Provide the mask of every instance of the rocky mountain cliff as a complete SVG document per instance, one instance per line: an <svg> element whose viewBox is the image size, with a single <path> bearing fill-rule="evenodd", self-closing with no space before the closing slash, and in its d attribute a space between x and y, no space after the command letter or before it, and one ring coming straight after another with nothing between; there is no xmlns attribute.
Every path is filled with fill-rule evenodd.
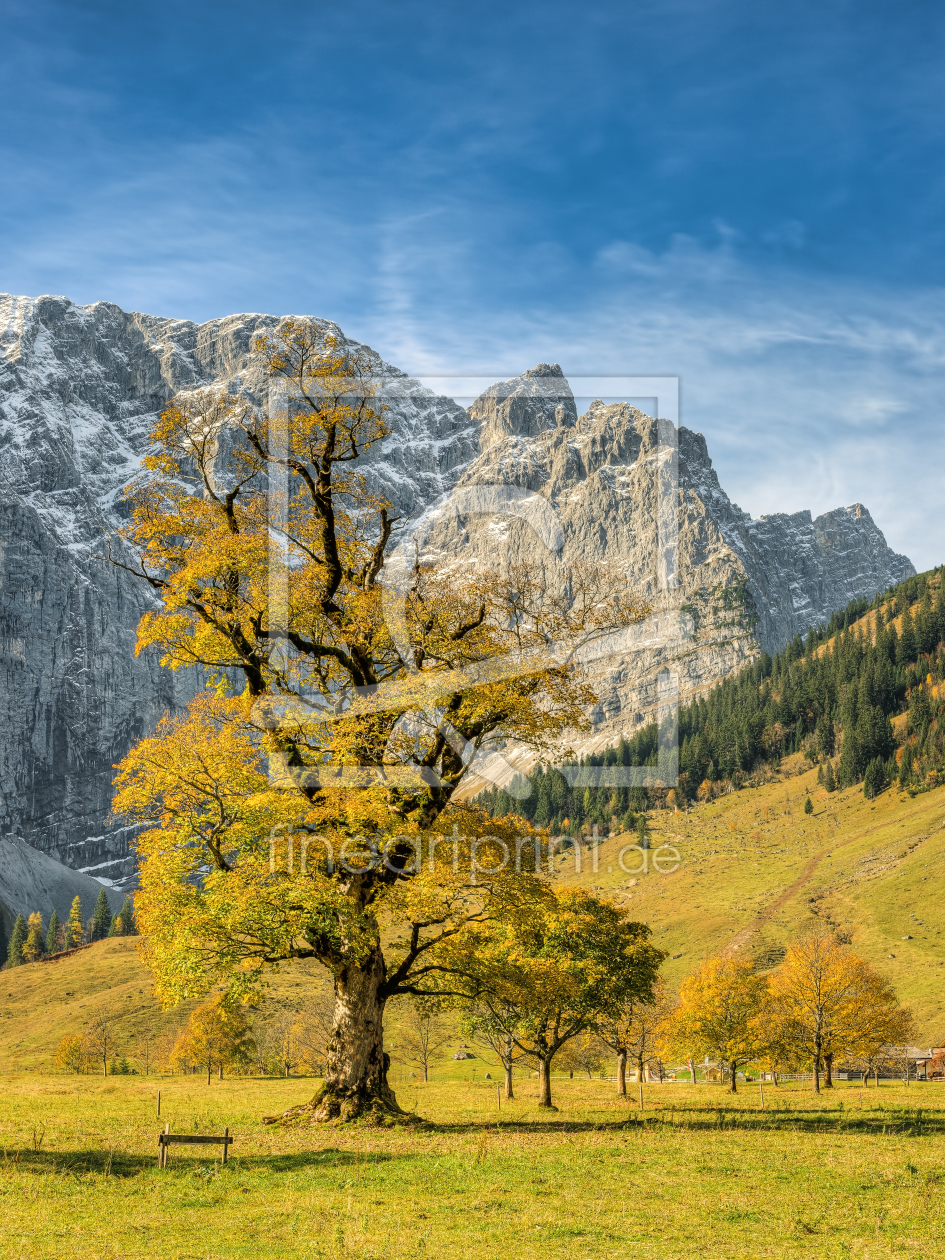
<svg viewBox="0 0 945 1260"><path fill-rule="evenodd" d="M656 711L659 673L668 668L682 697L704 690L762 651L774 652L851 600L886 588L915 572L907 557L893 554L863 505L837 509L814 520L808 511L752 519L729 500L719 484L702 435L657 421L625 403L594 403L578 418L569 385L557 365L542 364L517 378L492 386L469 409L481 422L481 455L463 471L453 492L424 513L414 534L429 562L453 565L495 564L495 556L544 565L551 580L577 561L588 561L620 571L648 599L654 611L649 631L618 634L596 648L591 665L599 698L589 748L629 734ZM513 512L493 488L511 486L548 504L561 530L552 546L534 529L535 512L523 510L530 498L519 499ZM660 574L659 512L672 517L669 574Z"/></svg>
<svg viewBox="0 0 945 1260"><path fill-rule="evenodd" d="M120 883L129 877L128 836L107 822L113 764L164 710L185 703L198 680L163 670L151 653L133 658L134 628L150 600L148 591L106 561L107 544L121 511L120 496L146 449L149 425L168 398L181 390L215 383L265 401L267 388L251 353L253 338L278 324L273 316L243 314L199 325L127 312L105 302L82 308L63 298L0 298L0 835L16 835L67 864ZM729 501L715 476L703 437L681 428L667 446L667 427L624 404L594 404L581 418L560 367L544 365L488 389L468 410L426 389L377 357L393 433L365 457L366 472L402 515L419 523L426 550L460 564L516 557L544 560L547 542L531 528L526 500L541 501L559 523L561 540L554 562L580 558L618 565L686 635L671 635L640 653L629 639L598 667L601 701L594 716L602 738L637 725L653 703L656 671L672 660L684 691L708 686L761 649L772 650L858 596L884 588L914 571L906 557L893 555L865 509L856 504L812 520L808 512L752 520ZM656 522L667 454L678 469L676 575L672 586L661 590ZM502 510L488 510L497 502L492 486L505 487ZM316 322L343 338L334 324Z"/></svg>

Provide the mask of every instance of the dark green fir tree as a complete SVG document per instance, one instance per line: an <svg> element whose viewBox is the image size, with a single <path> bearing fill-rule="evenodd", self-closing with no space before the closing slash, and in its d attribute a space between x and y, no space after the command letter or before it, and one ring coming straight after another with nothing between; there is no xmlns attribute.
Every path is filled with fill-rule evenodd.
<svg viewBox="0 0 945 1260"><path fill-rule="evenodd" d="M7 957L7 967L14 967L23 964L23 948L27 935L26 923L23 915L19 914L16 919L9 943Z"/></svg>
<svg viewBox="0 0 945 1260"><path fill-rule="evenodd" d="M137 934L134 916L133 904L130 897L126 895L124 902L114 921L115 928L114 935L129 936Z"/></svg>
<svg viewBox="0 0 945 1260"><path fill-rule="evenodd" d="M46 936L45 946L47 955L57 952L57 938L60 925L60 921L56 910L53 908L50 918Z"/></svg>
<svg viewBox="0 0 945 1260"><path fill-rule="evenodd" d="M94 912L92 924L91 939L95 941L103 939L108 936L112 918L105 889L101 888Z"/></svg>

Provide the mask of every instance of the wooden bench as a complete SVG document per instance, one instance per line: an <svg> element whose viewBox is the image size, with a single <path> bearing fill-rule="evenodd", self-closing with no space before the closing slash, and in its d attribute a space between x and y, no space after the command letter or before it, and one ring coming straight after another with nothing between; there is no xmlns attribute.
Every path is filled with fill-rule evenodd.
<svg viewBox="0 0 945 1260"><path fill-rule="evenodd" d="M166 1167L168 1149L171 1144L211 1144L223 1146L222 1163L226 1164L228 1157L228 1147L235 1140L229 1133L228 1126L224 1129L224 1136L216 1136L192 1134L171 1134L169 1122L163 1133L159 1134L158 1145L159 1145L158 1164L159 1169Z"/></svg>

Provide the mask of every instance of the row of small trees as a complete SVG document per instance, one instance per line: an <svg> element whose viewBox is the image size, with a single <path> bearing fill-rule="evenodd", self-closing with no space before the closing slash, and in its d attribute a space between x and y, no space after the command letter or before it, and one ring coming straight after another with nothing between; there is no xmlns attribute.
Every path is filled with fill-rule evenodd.
<svg viewBox="0 0 945 1260"><path fill-rule="evenodd" d="M642 1080L647 1069L675 1058L693 1062L704 1057L718 1061L734 1093L739 1069L755 1063L774 1073L810 1068L815 1091L832 1087L835 1067L844 1062L875 1072L913 1035L912 1015L900 1006L891 986L834 934L821 931L792 944L779 968L767 974L757 974L750 959L710 958L683 981L677 996L658 978L649 991L621 992L608 954L622 944L609 908L580 893L563 893L538 929L524 921L477 943L485 984L435 1000L412 1001L404 1012L394 1050L427 1076L431 1061L454 1034L455 1025L443 1015L458 1013L463 1033L494 1052L504 1069L506 1098L514 1098L513 1071L525 1063L539 1072L539 1105L551 1106L551 1068L596 1072L607 1059L616 1059L618 1094L626 1096L628 1067ZM137 1056L145 1072L156 1064L165 1070L275 1074L323 1072L331 1035L332 1003L326 994L300 1011L285 1010L251 1027L244 1008L221 995L195 1008L186 1026L159 1048L145 1034ZM79 1072L128 1070L116 1056L120 1047L114 1024L100 1011L83 1034L64 1038L56 1058L59 1068Z"/></svg>
<svg viewBox="0 0 945 1260"><path fill-rule="evenodd" d="M21 913L15 921L7 951L6 967L14 967L72 949L87 943L113 936L136 935L136 928L132 900L126 896L122 908L113 916L103 887L100 893L92 916L88 921L84 921L81 897L77 895L73 901L68 920L62 923L55 908L45 925L41 911L32 912L26 919Z"/></svg>
<svg viewBox="0 0 945 1260"><path fill-rule="evenodd" d="M124 1035L116 1016L104 1007L95 1012L82 1032L68 1034L60 1041L55 1060L57 1069L82 1074L147 1074L152 1070L186 1074L198 1071L286 1075L299 1072L317 1074L323 1070L331 1025L331 1002L327 999L309 1005L304 1011L280 1010L268 1018L251 1023L245 1008L218 996L194 1009L184 1028L155 1035L150 1026L139 1030L132 1039Z"/></svg>
<svg viewBox="0 0 945 1260"><path fill-rule="evenodd" d="M735 1093L739 1069L755 1063L775 1074L804 1068L812 1071L814 1091L832 1087L835 1067L843 1062L871 1072L897 1056L913 1034L912 1013L901 1007L890 985L834 935L820 931L791 945L781 966L769 974L757 974L750 959L712 957L683 981L678 997L659 979L650 998L631 996L615 1007L595 1003L592 984L570 990L570 1002L551 977L523 970L515 981L459 1004L466 1033L495 1052L505 1071L505 1097L513 1098L513 1067L521 1061L539 1071L541 1103L549 1106L551 1066L590 1073L616 1058L618 1094L626 1096L627 1066L634 1067L641 1081L646 1070L674 1058L687 1060L694 1079L694 1059L713 1058ZM448 1039L435 1009L419 1007L408 1021L398 1048L426 1074L431 1056Z"/></svg>
<svg viewBox="0 0 945 1260"><path fill-rule="evenodd" d="M749 959L712 958L682 983L678 1005L668 1018L660 1040L670 1050L690 1057L708 1055L720 1060L727 1068L731 1090L735 1092L738 1067L752 1062L765 1064L773 1072L803 1068L812 1072L813 1090L820 1092L822 1076L827 1087L832 1087L835 1065L847 1061L870 1071L889 1056L891 1046L902 1046L915 1034L911 1012L900 1006L893 988L865 961L829 932L817 932L789 946L783 963L769 975L756 974Z"/></svg>

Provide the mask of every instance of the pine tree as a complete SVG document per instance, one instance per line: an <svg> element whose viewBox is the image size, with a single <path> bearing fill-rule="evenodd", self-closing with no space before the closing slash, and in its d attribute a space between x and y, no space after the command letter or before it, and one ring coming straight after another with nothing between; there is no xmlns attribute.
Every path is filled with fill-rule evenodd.
<svg viewBox="0 0 945 1260"><path fill-rule="evenodd" d="M54 908L51 914L46 937L45 946L45 952L50 955L57 952L57 940L60 923L57 912Z"/></svg>
<svg viewBox="0 0 945 1260"><path fill-rule="evenodd" d="M17 916L8 948L7 963L8 967L20 966L23 962L23 950L27 937L26 922L22 913Z"/></svg>
<svg viewBox="0 0 945 1260"><path fill-rule="evenodd" d="M90 939L94 941L101 940L108 936L112 918L106 892L103 886L100 892L96 905L92 923Z"/></svg>
<svg viewBox="0 0 945 1260"><path fill-rule="evenodd" d="M898 647L897 664L905 665L910 663L916 659L918 649L917 640L911 607L907 606L902 614L902 630Z"/></svg>
<svg viewBox="0 0 945 1260"><path fill-rule="evenodd" d="M83 910L80 896L76 895L73 901L67 926L67 936L64 948L70 949L80 946L84 943L84 927Z"/></svg>
<svg viewBox="0 0 945 1260"><path fill-rule="evenodd" d="M836 783L832 763L828 760L825 765L824 774L824 785L828 793L833 793L836 789Z"/></svg>
<svg viewBox="0 0 945 1260"><path fill-rule="evenodd" d="M120 922L120 926L118 930L118 934L125 936L137 935L137 929L135 921L133 904L130 896L126 896L123 905L117 917Z"/></svg>
<svg viewBox="0 0 945 1260"><path fill-rule="evenodd" d="M810 815L814 813L814 808L813 803L810 797L811 796L807 796L804 806L804 811L806 815Z"/></svg>
<svg viewBox="0 0 945 1260"><path fill-rule="evenodd" d="M2 914L0 914L0 958L6 958L9 944L7 939L5 927L3 921Z"/></svg>
<svg viewBox="0 0 945 1260"><path fill-rule="evenodd" d="M863 792L866 799L873 799L882 792L886 785L886 770L884 761L880 758L876 758L869 763L865 772Z"/></svg>

